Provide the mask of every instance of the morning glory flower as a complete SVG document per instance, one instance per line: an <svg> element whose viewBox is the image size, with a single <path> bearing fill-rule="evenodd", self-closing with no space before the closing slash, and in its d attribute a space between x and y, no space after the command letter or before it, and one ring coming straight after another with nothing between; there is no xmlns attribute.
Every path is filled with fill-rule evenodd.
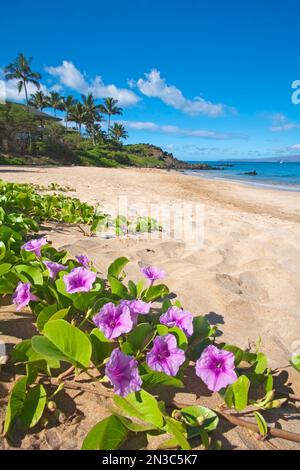
<svg viewBox="0 0 300 470"><path fill-rule="evenodd" d="M46 267L48 269L50 278L54 280L57 276L59 272L67 269L67 266L66 266L62 264L50 261L43 261L43 263Z"/></svg>
<svg viewBox="0 0 300 470"><path fill-rule="evenodd" d="M70 273L62 277L64 281L66 287L66 291L71 294L81 292L87 292L91 290L94 283L96 279L96 273L87 269L83 267L79 267L73 269Z"/></svg>
<svg viewBox="0 0 300 470"><path fill-rule="evenodd" d="M147 364L151 369L159 372L163 372L168 375L176 376L180 367L185 361L185 354L183 350L177 347L177 341L175 336L171 334L168 334L164 336L159 336L154 339L153 343L153 347L147 355L146 360Z"/></svg>
<svg viewBox="0 0 300 470"><path fill-rule="evenodd" d="M80 264L84 267L87 268L89 267L91 263L89 259L86 255L79 255L75 256L75 257L79 264Z"/></svg>
<svg viewBox="0 0 300 470"><path fill-rule="evenodd" d="M167 312L160 316L160 323L165 325L169 327L177 327L181 329L187 336L191 336L193 333L193 315L189 312L175 306L168 308Z"/></svg>
<svg viewBox="0 0 300 470"><path fill-rule="evenodd" d="M38 298L30 292L31 284L29 283L30 282L26 283L19 282L15 291L12 296L12 300L13 302L16 306L16 310L19 311L28 305L30 301L34 301Z"/></svg>
<svg viewBox="0 0 300 470"><path fill-rule="evenodd" d="M166 273L158 268L153 266L147 266L142 268L141 269L141 273L149 280L152 285L155 280L163 279L165 277Z"/></svg>
<svg viewBox="0 0 300 470"><path fill-rule="evenodd" d="M121 301L120 305L124 305L128 307L130 311L133 324L136 325L138 318L139 315L145 315L149 314L151 308L151 304L138 299L135 300L125 300Z"/></svg>
<svg viewBox="0 0 300 470"><path fill-rule="evenodd" d="M130 309L125 305L116 305L110 302L103 306L99 312L93 317L93 321L97 327L101 330L107 339L113 339L117 338L124 333L127 333L131 331L133 327L133 322L131 316Z"/></svg>
<svg viewBox="0 0 300 470"><path fill-rule="evenodd" d="M28 252L33 252L37 257L41 257L41 248L48 243L46 239L46 238L43 237L38 239L33 239L29 241L22 246L22 249Z"/></svg>
<svg viewBox="0 0 300 470"><path fill-rule="evenodd" d="M139 375L138 368L138 363L134 357L126 355L119 350L121 349L114 349L106 365L105 371L105 375L108 377L114 388L114 392L118 395L125 397L129 394L141 390L142 383L142 379Z"/></svg>
<svg viewBox="0 0 300 470"><path fill-rule="evenodd" d="M205 348L200 357L196 363L196 373L198 377L200 377L207 386L209 390L216 392L236 381L237 377L234 367L234 354L229 351L219 349L213 345L210 345Z"/></svg>

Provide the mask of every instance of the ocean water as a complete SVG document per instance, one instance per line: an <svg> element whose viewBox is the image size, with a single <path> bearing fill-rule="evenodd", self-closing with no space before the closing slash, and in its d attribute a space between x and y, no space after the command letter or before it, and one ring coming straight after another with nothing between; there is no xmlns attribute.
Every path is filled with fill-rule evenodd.
<svg viewBox="0 0 300 470"><path fill-rule="evenodd" d="M196 176L198 175L202 177L217 179L225 179L237 181L261 187L270 187L283 190L296 191L300 191L300 163L282 162L284 163L258 162L210 161L208 162L197 162L193 161L192 163L207 163L213 166L217 166L225 169L221 170L189 170L185 172ZM244 174L255 170L258 174L255 176ZM228 164L233 166L223 166Z"/></svg>

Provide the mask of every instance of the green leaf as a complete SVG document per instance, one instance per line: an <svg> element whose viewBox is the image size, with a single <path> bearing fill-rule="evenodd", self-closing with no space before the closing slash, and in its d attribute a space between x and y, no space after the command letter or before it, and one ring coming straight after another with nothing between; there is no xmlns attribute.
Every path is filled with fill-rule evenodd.
<svg viewBox="0 0 300 470"><path fill-rule="evenodd" d="M120 445L124 442L128 434L128 430L119 418L120 417L112 415L96 424L89 432L85 438L82 445L82 450L113 450L118 449Z"/></svg>
<svg viewBox="0 0 300 470"><path fill-rule="evenodd" d="M215 412L208 408L196 405L194 406L185 407L179 411L187 424L194 427L201 427L207 431L212 431L216 429L218 425L219 419Z"/></svg>
<svg viewBox="0 0 300 470"><path fill-rule="evenodd" d="M94 328L90 334L90 338L92 346L92 362L96 365L103 362L107 358L109 357L111 353L115 346L114 342L107 339L102 332L98 328Z"/></svg>
<svg viewBox="0 0 300 470"><path fill-rule="evenodd" d="M266 437L267 433L268 433L268 429L267 424L265 420L262 415L258 412L254 412L254 413L259 430L260 433L262 437Z"/></svg>
<svg viewBox="0 0 300 470"><path fill-rule="evenodd" d="M128 291L125 285L121 283L118 279L112 276L108 276L108 281L111 288L111 292L121 298L125 297L128 293Z"/></svg>
<svg viewBox="0 0 300 470"><path fill-rule="evenodd" d="M159 336L164 336L168 334L169 330L167 326L161 324L157 324L156 327L157 331Z"/></svg>
<svg viewBox="0 0 300 470"><path fill-rule="evenodd" d="M173 334L176 338L178 346L183 349L186 349L188 342L187 338L185 334L180 328L176 327L168 328L167 326L158 324L156 327L158 332L159 336L164 336L168 334Z"/></svg>
<svg viewBox="0 0 300 470"><path fill-rule="evenodd" d="M4 242L2 241L0 241L0 262L3 258L4 260L4 258L6 254L6 247Z"/></svg>
<svg viewBox="0 0 300 470"><path fill-rule="evenodd" d="M194 328L193 334L190 339L190 342L199 341L199 342L208 337L210 333L211 329L211 326L207 320L204 316L197 316L199 317L194 317L193 322L193 330Z"/></svg>
<svg viewBox="0 0 300 470"><path fill-rule="evenodd" d="M234 360L235 366L238 366L243 359L244 353L245 352L241 349L237 347L230 345L225 345L223 349L227 351L229 351L233 353L235 357L235 362Z"/></svg>
<svg viewBox="0 0 300 470"><path fill-rule="evenodd" d="M157 428L161 429L164 425L164 419L163 415L160 410L157 400L150 394L144 390L140 390L139 392L133 393L124 398L120 396L115 395L113 399L116 405L124 412L126 416L130 415L129 416L137 418L146 423L152 424Z"/></svg>
<svg viewBox="0 0 300 470"><path fill-rule="evenodd" d="M300 372L300 354L293 354L293 355L290 361L291 365L298 371Z"/></svg>
<svg viewBox="0 0 300 470"><path fill-rule="evenodd" d="M60 319L65 319L69 313L70 307L69 307L65 309L61 309L53 313L44 324L45 316L44 314L42 318L40 318L41 312L39 315L38 320L40 320L40 324L43 323L42 330L38 329L41 331L43 331L44 326L48 321L52 321Z"/></svg>
<svg viewBox="0 0 300 470"><path fill-rule="evenodd" d="M167 416L165 416L165 420L167 425L166 428L168 433L172 435L176 439L182 450L191 450L191 448L184 434L185 433L185 429L183 425L179 422Z"/></svg>
<svg viewBox="0 0 300 470"><path fill-rule="evenodd" d="M29 339L21 342L14 346L11 356L13 363L21 362L32 363L43 361L45 361L45 357L35 351L32 346L32 341ZM57 360L54 360L47 357L47 365L50 369L53 368L59 368L61 363ZM46 369L43 366L42 369Z"/></svg>
<svg viewBox="0 0 300 470"><path fill-rule="evenodd" d="M37 320L37 327L40 332L42 332L44 327L44 326L51 317L57 310L57 305L55 304L51 304L53 305L48 305L42 309L38 315Z"/></svg>
<svg viewBox="0 0 300 470"><path fill-rule="evenodd" d="M43 277L42 273L40 269L32 266L22 265L18 265L13 269L19 274L20 274L24 273L28 279L29 281L33 282L34 285L43 285Z"/></svg>
<svg viewBox="0 0 300 470"><path fill-rule="evenodd" d="M129 279L128 286L128 290L130 294L133 298L137 298L137 288L134 282L130 280Z"/></svg>
<svg viewBox="0 0 300 470"><path fill-rule="evenodd" d="M8 404L5 418L4 429L4 435L6 435L11 427L15 420L21 412L26 398L26 393L27 377L23 377L16 382L11 392Z"/></svg>
<svg viewBox="0 0 300 470"><path fill-rule="evenodd" d="M176 337L178 346L179 347L182 349L186 349L188 342L187 338L185 334L180 328L176 327L171 327L173 328L169 328L169 333L173 334Z"/></svg>
<svg viewBox="0 0 300 470"><path fill-rule="evenodd" d="M136 433L140 432L144 432L151 431L157 429L152 425L146 424L142 424L134 422L122 416L120 416L118 415L119 420L123 423L126 428L131 431Z"/></svg>
<svg viewBox="0 0 300 470"><path fill-rule="evenodd" d="M159 284L161 285L154 285L150 287L144 291L142 296L144 301L150 302L156 300L165 298L169 293L169 290L167 286L163 284Z"/></svg>
<svg viewBox="0 0 300 470"><path fill-rule="evenodd" d="M147 372L146 374L142 375L141 376L141 377L143 381L143 385L147 387L154 386L167 386L179 388L183 388L184 386L183 382L179 379L175 377L170 376L162 372Z"/></svg>
<svg viewBox="0 0 300 470"><path fill-rule="evenodd" d="M8 263L1 263L0 266L0 276L2 276L10 271L10 270L12 266L12 264Z"/></svg>
<svg viewBox="0 0 300 470"><path fill-rule="evenodd" d="M19 417L21 423L24 430L34 427L38 422L42 416L46 404L47 398L46 392L42 384L38 384L28 391L22 410Z"/></svg>
<svg viewBox="0 0 300 470"><path fill-rule="evenodd" d="M44 337L34 336L32 339L32 345L35 350L44 356L69 362L74 365L85 368L89 366L92 350L91 342L87 336L80 330L64 320L60 319L61 320L54 320L47 323L44 328Z"/></svg>
<svg viewBox="0 0 300 470"><path fill-rule="evenodd" d="M139 351L142 351L149 342L149 338L153 337L154 331L152 327L149 323L139 323L134 329L127 337L127 340L123 343L121 348L124 353L130 355L135 354Z"/></svg>
<svg viewBox="0 0 300 470"><path fill-rule="evenodd" d="M137 289L136 298L139 298L141 296L144 286L144 279L141 279L136 285L136 291Z"/></svg>
<svg viewBox="0 0 300 470"><path fill-rule="evenodd" d="M108 277L112 276L116 278L118 278L120 274L121 274L125 267L129 262L129 259L128 259L124 257L121 257L117 259L109 266L108 271Z"/></svg>
<svg viewBox="0 0 300 470"><path fill-rule="evenodd" d="M263 374L266 369L267 369L268 365L266 356L262 353L258 353L257 356L257 361L255 365L254 372L257 374Z"/></svg>
<svg viewBox="0 0 300 470"><path fill-rule="evenodd" d="M247 407L248 401L248 395L250 384L250 380L244 375L242 375L231 385L234 397L234 404L235 408L237 411L241 411Z"/></svg>

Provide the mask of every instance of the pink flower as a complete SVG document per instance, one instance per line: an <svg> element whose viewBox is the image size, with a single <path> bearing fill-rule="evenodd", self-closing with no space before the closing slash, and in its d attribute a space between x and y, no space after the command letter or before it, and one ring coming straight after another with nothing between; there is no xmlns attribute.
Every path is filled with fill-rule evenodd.
<svg viewBox="0 0 300 470"><path fill-rule="evenodd" d="M131 393L141 390L142 382L141 378L138 371L138 362L132 356L128 356L123 353L118 349L114 349L109 360L106 365L105 371L105 375L107 376L114 387L115 393L119 395L124 397Z"/></svg>
<svg viewBox="0 0 300 470"><path fill-rule="evenodd" d="M84 267L87 268L89 267L91 263L89 259L86 255L79 255L75 256L75 257L79 264L80 264Z"/></svg>
<svg viewBox="0 0 300 470"><path fill-rule="evenodd" d="M62 276L66 287L66 291L71 294L81 292L87 292L91 290L94 283L96 279L96 273L82 267L78 267L73 269L68 275Z"/></svg>
<svg viewBox="0 0 300 470"><path fill-rule="evenodd" d="M59 272L67 269L67 266L55 262L49 261L43 261L43 263L47 268L49 272L50 278L54 280L55 278L56 280L57 275Z"/></svg>
<svg viewBox="0 0 300 470"><path fill-rule="evenodd" d="M114 339L125 333L127 333L131 331L133 327L133 322L131 316L130 309L125 305L116 305L110 302L104 305L99 312L93 317L93 321L98 328L102 331L107 339Z"/></svg>
<svg viewBox="0 0 300 470"><path fill-rule="evenodd" d="M153 266L147 266L142 268L141 267L141 271L144 276L148 279L149 279L151 284L156 280L162 279L165 277L166 273L158 268Z"/></svg>
<svg viewBox="0 0 300 470"><path fill-rule="evenodd" d="M30 292L31 284L29 283L30 282L26 283L19 282L15 291L12 296L12 300L15 305L17 306L15 310L19 311L25 307L31 302L29 301L36 301L37 297Z"/></svg>
<svg viewBox="0 0 300 470"><path fill-rule="evenodd" d="M22 249L28 252L33 252L37 257L41 257L41 248L48 243L45 237L38 239L33 239L29 241L22 246Z"/></svg>
<svg viewBox="0 0 300 470"><path fill-rule="evenodd" d="M177 341L175 336L171 334L168 334L164 336L159 336L154 339L153 346L152 350L147 354L146 361L148 366L152 369L159 372L163 372L168 375L172 376L176 376L180 367L185 361L185 354L183 350L177 347Z"/></svg>
<svg viewBox="0 0 300 470"><path fill-rule="evenodd" d="M210 345L205 348L200 357L196 363L196 373L203 381L211 391L217 391L235 382L237 377L234 367L234 354L229 351L219 349L213 345Z"/></svg>
<svg viewBox="0 0 300 470"><path fill-rule="evenodd" d="M128 307L130 311L132 320L134 325L138 324L137 323L138 317L140 315L145 315L149 314L151 308L151 304L138 299L135 300L125 300L121 301L120 305L124 305Z"/></svg>
<svg viewBox="0 0 300 470"><path fill-rule="evenodd" d="M192 336L193 332L193 315L189 312L175 306L168 308L166 313L163 314L160 318L160 323L165 325L169 327L177 327L184 331L187 336Z"/></svg>

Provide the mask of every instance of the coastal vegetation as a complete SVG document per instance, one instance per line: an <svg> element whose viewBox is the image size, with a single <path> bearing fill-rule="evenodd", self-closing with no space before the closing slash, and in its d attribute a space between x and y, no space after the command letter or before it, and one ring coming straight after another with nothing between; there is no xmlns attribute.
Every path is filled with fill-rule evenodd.
<svg viewBox="0 0 300 470"><path fill-rule="evenodd" d="M204 449L218 449L221 445L218 436L221 421L226 420L232 425L248 427L261 439L275 436L300 442L300 436L280 429L268 427L264 416L269 410L283 407L295 397L276 389L276 370L271 369L259 341L245 350L221 340L219 328L210 324L205 317L194 315L185 308L165 283L166 273L152 265L143 266L138 280L127 279L125 271L129 260L124 256L112 261L106 273L100 275L90 259L80 253L73 258L64 250L54 249L48 236L42 236L40 222L92 224L100 215L98 210L73 198L48 194L49 188L37 188L1 181L0 186L0 283L1 303L13 302L18 313L29 309L32 315L34 332L27 338L15 345L4 368L8 368L16 378L8 401L4 429L7 440L13 442L16 435L22 439L27 432L38 432L43 428L59 426L64 413L59 400L60 395L71 390L101 396L109 414L87 433L82 445L83 449L113 450L120 447L129 438L141 432L147 438L159 436L159 448L169 449L176 448L187 450L200 441ZM219 397L219 405L211 407L181 403L173 399L170 390L182 390L189 395L188 376L205 390L204 396L215 394ZM252 415L256 422L248 420L246 415ZM294 359L293 366L299 369L299 364ZM163 392L168 389L168 399ZM242 411L246 418L239 416Z"/></svg>
<svg viewBox="0 0 300 470"><path fill-rule="evenodd" d="M19 93L24 91L26 105L8 102L0 105L0 163L16 165L36 164L43 165L82 165L112 167L127 166L183 169L187 168L206 169L210 167L204 164L192 165L174 158L172 154L165 152L158 147L148 144L124 144L129 135L121 122L111 122L112 117L121 116L124 111L118 104L118 100L108 97L99 103L91 94L83 95L79 98L70 95L64 96L56 91L51 91L47 96L43 91L40 84L41 74L32 70L31 59L28 59L21 53L13 62L5 67L4 72L6 81L16 80ZM28 96L28 84L36 86L36 92ZM46 113L50 109L52 114Z"/></svg>

